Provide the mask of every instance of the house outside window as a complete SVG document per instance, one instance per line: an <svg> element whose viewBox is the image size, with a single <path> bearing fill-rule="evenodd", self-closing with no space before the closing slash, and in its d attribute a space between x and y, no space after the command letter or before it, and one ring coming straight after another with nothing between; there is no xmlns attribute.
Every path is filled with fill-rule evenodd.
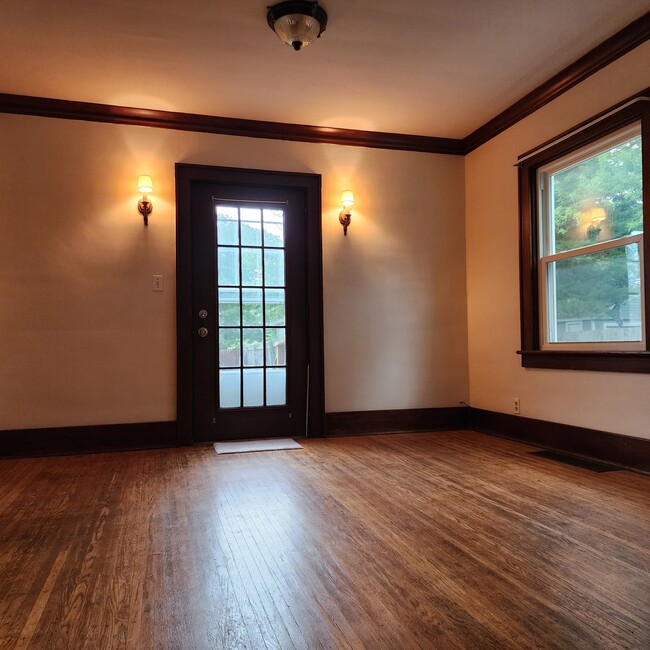
<svg viewBox="0 0 650 650"><path fill-rule="evenodd" d="M650 354L648 350L648 304L650 300L649 247L644 232L648 231L649 214L650 125L649 102L639 99L542 147L521 162L520 171L522 364L527 367L644 372L650 372Z"/></svg>

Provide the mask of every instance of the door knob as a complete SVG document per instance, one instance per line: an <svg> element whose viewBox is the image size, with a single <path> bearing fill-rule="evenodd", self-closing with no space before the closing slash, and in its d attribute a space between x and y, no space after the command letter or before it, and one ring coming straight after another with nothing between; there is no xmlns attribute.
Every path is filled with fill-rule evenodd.
<svg viewBox="0 0 650 650"><path fill-rule="evenodd" d="M198 335L203 338L205 338L208 334L209 333L208 328L204 327L200 327L198 330Z"/></svg>
<svg viewBox="0 0 650 650"><path fill-rule="evenodd" d="M201 309L198 313L199 318L203 319L207 318L208 314L207 310L203 309Z"/></svg>

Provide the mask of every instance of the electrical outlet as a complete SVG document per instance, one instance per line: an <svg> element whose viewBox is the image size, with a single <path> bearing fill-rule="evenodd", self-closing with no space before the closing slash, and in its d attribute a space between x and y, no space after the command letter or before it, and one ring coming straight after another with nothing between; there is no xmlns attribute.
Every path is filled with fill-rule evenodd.
<svg viewBox="0 0 650 650"><path fill-rule="evenodd" d="M162 292L163 290L163 275L153 275L152 278L152 290L155 291Z"/></svg>
<svg viewBox="0 0 650 650"><path fill-rule="evenodd" d="M520 398L514 398L514 402L513 407L514 414L520 414Z"/></svg>

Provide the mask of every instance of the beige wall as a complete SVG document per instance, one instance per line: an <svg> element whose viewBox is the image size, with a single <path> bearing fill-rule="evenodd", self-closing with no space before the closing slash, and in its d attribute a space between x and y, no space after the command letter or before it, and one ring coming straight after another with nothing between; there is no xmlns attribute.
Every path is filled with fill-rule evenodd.
<svg viewBox="0 0 650 650"><path fill-rule="evenodd" d="M523 369L515 352L520 347L518 261L518 200L517 171L513 165L519 155L648 86L650 81L650 43L646 43L607 67L466 157L466 207L470 397L472 406L512 414L513 397L520 397L522 415L650 439L650 375L615 373Z"/></svg>
<svg viewBox="0 0 650 650"><path fill-rule="evenodd" d="M169 420L176 418L175 309L174 162L180 162L318 173L323 175L323 221L326 411L452 406L468 399L464 227L464 162L458 157L230 137L22 116L0 115L0 429ZM136 210L136 179L140 173L150 173L155 181L154 210L147 229ZM337 217L340 191L353 188L358 199L348 237L344 239ZM165 292L151 291L152 273L165 275Z"/></svg>

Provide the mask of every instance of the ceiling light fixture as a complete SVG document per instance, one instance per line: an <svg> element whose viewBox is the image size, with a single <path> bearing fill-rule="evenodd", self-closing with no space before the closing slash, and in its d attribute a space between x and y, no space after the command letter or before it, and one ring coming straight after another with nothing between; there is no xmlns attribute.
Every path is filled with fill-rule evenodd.
<svg viewBox="0 0 650 650"><path fill-rule="evenodd" d="M325 31L327 24L327 15L323 8L316 1L302 0L289 0L267 7L267 21L270 27L282 41L297 51L308 45L321 35Z"/></svg>

